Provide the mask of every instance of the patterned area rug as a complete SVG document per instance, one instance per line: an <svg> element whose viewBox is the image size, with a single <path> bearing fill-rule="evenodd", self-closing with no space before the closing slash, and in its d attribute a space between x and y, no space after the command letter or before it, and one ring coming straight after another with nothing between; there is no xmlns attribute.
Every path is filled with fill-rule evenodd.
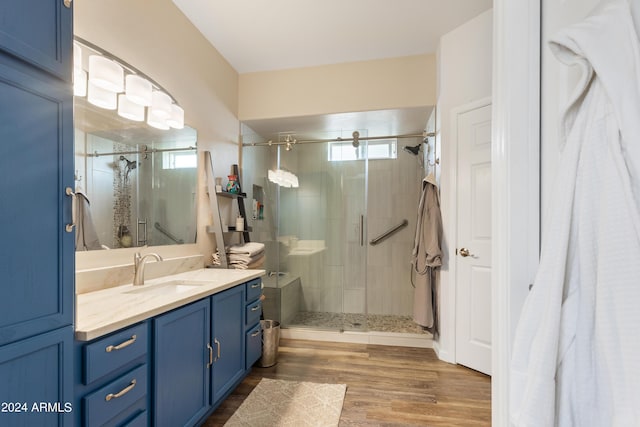
<svg viewBox="0 0 640 427"><path fill-rule="evenodd" d="M225 425L225 427L244 426L256 427L261 426L266 427L285 426L290 427L317 426L338 426L346 389L346 384L325 384L306 382L296 382L263 378Z"/></svg>

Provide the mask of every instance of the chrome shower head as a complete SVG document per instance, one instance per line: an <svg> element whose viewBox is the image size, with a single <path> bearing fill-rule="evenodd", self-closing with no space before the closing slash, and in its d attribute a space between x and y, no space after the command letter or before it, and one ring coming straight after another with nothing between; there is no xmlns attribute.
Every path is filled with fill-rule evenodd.
<svg viewBox="0 0 640 427"><path fill-rule="evenodd" d="M412 147L410 146L405 146L404 145L403 150L415 156L417 156L419 153L421 148L421 144L419 144L417 145Z"/></svg>

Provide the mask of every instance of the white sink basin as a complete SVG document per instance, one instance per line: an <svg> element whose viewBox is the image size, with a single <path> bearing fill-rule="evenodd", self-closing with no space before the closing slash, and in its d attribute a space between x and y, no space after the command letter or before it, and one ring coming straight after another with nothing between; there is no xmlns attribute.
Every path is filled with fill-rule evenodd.
<svg viewBox="0 0 640 427"><path fill-rule="evenodd" d="M210 283L205 281L181 280L174 280L170 281L140 286L132 290L123 292L127 294L151 293L160 294L174 294L192 290L197 287L203 286Z"/></svg>

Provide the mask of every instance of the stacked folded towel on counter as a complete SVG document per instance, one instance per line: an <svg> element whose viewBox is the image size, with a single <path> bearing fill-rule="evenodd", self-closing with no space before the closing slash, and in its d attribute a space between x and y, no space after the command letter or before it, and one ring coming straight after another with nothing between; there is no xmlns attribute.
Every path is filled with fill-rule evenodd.
<svg viewBox="0 0 640 427"><path fill-rule="evenodd" d="M254 242L250 242L240 245L234 245L227 247L226 253L227 252L229 267L237 269L257 269L263 267L265 260L265 245L262 243Z"/></svg>

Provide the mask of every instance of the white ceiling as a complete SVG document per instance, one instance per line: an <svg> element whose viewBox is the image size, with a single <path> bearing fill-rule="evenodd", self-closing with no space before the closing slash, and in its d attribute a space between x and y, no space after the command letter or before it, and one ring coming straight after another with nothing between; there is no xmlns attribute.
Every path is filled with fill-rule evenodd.
<svg viewBox="0 0 640 427"><path fill-rule="evenodd" d="M274 70L434 53L440 37L491 7L493 0L172 0L177 6L239 73ZM432 109L428 106L422 109L399 110L255 121L246 124L266 139L277 139L277 133L289 132L308 137L325 138L327 134L345 130L368 129L369 136L421 132Z"/></svg>

